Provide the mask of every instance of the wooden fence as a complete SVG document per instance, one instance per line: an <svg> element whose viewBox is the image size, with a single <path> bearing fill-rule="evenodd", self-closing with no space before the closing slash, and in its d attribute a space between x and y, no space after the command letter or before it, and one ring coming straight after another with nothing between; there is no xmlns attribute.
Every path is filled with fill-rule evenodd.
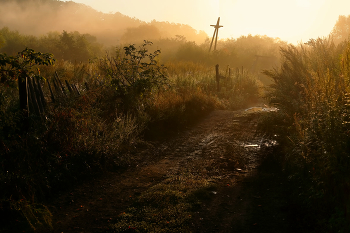
<svg viewBox="0 0 350 233"><path fill-rule="evenodd" d="M221 84L220 86L221 81L219 80L226 80L231 79L232 74L231 69L228 65L225 72L225 76L221 75L219 71L219 64L215 65L215 70L216 74L215 76L217 87L217 92L219 92L221 88ZM244 71L243 65L241 69L241 70L238 68L236 68L236 77L239 77L241 74L243 77Z"/></svg>
<svg viewBox="0 0 350 233"><path fill-rule="evenodd" d="M29 116L33 116L44 117L47 109L48 102L54 103L58 103L67 100L68 98L72 98L80 96L82 91L88 91L90 88L86 81L83 85L71 84L67 79L62 82L56 71L54 75L51 80L47 79L44 83L37 77L26 77L24 81L25 87L20 89L19 94L19 98L23 100L21 105L21 109L23 109L24 116L24 130L28 130L29 126ZM45 84L47 88L43 88Z"/></svg>

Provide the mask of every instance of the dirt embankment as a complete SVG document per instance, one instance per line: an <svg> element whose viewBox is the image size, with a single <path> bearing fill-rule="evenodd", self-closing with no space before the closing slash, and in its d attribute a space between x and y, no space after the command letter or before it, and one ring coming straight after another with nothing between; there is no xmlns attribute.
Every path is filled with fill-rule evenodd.
<svg viewBox="0 0 350 233"><path fill-rule="evenodd" d="M179 196L175 205L182 202L191 207L186 211L191 214L183 221L184 231L201 232L296 232L298 226L293 223L288 214L288 200L285 195L288 184L273 155L275 142L256 135L256 125L259 114L266 109L260 108L252 108L246 111L214 111L195 125L177 135L164 140L152 143L153 147L149 147L138 152L144 159L138 166L120 174L112 173L79 186L70 192L60 196L50 207L54 216L53 222L54 232L86 232L123 231L122 224L118 224L121 215L126 212L136 201L146 209L147 202L140 202L141 199L171 183L173 188L177 186L184 198ZM178 224L172 228L166 228L164 232L177 231ZM137 222L128 220L128 224L134 224L133 230L137 230ZM160 223L156 231L165 228ZM194 183L193 187L184 185L184 183ZM113 224L117 224L120 228L113 228ZM172 221L170 216L165 225ZM145 215L138 214L138 219ZM178 222L180 217L173 218Z"/></svg>

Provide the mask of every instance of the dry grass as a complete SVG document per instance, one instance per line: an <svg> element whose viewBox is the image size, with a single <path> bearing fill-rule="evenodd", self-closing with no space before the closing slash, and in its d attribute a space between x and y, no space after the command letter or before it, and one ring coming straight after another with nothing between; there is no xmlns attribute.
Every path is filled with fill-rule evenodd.
<svg viewBox="0 0 350 233"><path fill-rule="evenodd" d="M275 81L271 95L272 102L278 105L280 111L270 118L266 118L271 122L264 121L272 131L278 134L286 149L286 167L290 169L295 184L301 187L295 194L298 198L303 197L302 201L309 206L311 219L316 222L318 227L326 232L332 231L346 232L350 229L349 222L350 217L349 178L349 160L348 151L349 147L348 122L349 117L348 102L348 93L350 85L348 69L349 45L343 44L336 47L330 39L318 39L312 41L307 45L296 47L291 46L282 50L285 60L280 70L268 73Z"/></svg>

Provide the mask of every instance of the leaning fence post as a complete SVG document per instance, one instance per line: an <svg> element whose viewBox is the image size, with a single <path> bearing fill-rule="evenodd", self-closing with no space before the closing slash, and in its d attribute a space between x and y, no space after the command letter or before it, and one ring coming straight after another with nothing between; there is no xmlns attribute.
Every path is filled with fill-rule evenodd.
<svg viewBox="0 0 350 233"><path fill-rule="evenodd" d="M55 71L56 79L58 82L58 83L62 90L62 92L67 98L67 95L66 95L64 86L62 84L62 82L61 82L57 73L57 71Z"/></svg>
<svg viewBox="0 0 350 233"><path fill-rule="evenodd" d="M220 79L219 74L219 65L218 63L215 67L216 71L216 77L217 89L218 93L220 89L219 83Z"/></svg>
<svg viewBox="0 0 350 233"><path fill-rule="evenodd" d="M51 87L49 80L47 78L47 81L49 89L51 95L51 99L53 103L55 102L55 98L52 90Z"/></svg>
<svg viewBox="0 0 350 233"><path fill-rule="evenodd" d="M36 115L40 116L41 112L41 110L37 101L33 85L32 84L31 78L29 76L28 78L28 82L29 90L31 101L30 101L36 114Z"/></svg>
<svg viewBox="0 0 350 233"><path fill-rule="evenodd" d="M32 78L31 79L34 91L35 96L37 101L38 106L41 113L44 113L44 106L43 102L41 98L40 92L36 82L35 83L35 79L34 77Z"/></svg>
<svg viewBox="0 0 350 233"><path fill-rule="evenodd" d="M44 110L45 109L47 105L44 95L40 82L39 77L37 77L36 80L36 84L38 88L41 99L43 106Z"/></svg>
<svg viewBox="0 0 350 233"><path fill-rule="evenodd" d="M68 90L71 95L72 93L72 89L68 81L66 79L65 81L66 85Z"/></svg>
<svg viewBox="0 0 350 233"><path fill-rule="evenodd" d="M23 112L24 110L24 115L28 117L28 104L27 87L27 77L22 75L18 79L19 98L20 102L20 107Z"/></svg>
<svg viewBox="0 0 350 233"><path fill-rule="evenodd" d="M20 108L22 112L23 120L23 130L26 131L29 129L29 121L28 116L29 118L28 99L27 78L24 73L18 77L18 82L19 98Z"/></svg>
<svg viewBox="0 0 350 233"><path fill-rule="evenodd" d="M76 84L72 84L72 88L76 91L79 96L80 94L80 93L78 89Z"/></svg>

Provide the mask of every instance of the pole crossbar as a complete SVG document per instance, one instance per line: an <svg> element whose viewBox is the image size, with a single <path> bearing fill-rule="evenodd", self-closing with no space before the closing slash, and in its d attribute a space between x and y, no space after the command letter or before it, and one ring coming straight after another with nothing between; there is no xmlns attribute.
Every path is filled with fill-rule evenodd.
<svg viewBox="0 0 350 233"><path fill-rule="evenodd" d="M209 25L215 28L211 43L209 50L210 53L214 39L215 38L214 52L216 49L218 36L218 32L219 28L224 27L220 25L220 17L218 17L217 24L215 25Z"/></svg>

